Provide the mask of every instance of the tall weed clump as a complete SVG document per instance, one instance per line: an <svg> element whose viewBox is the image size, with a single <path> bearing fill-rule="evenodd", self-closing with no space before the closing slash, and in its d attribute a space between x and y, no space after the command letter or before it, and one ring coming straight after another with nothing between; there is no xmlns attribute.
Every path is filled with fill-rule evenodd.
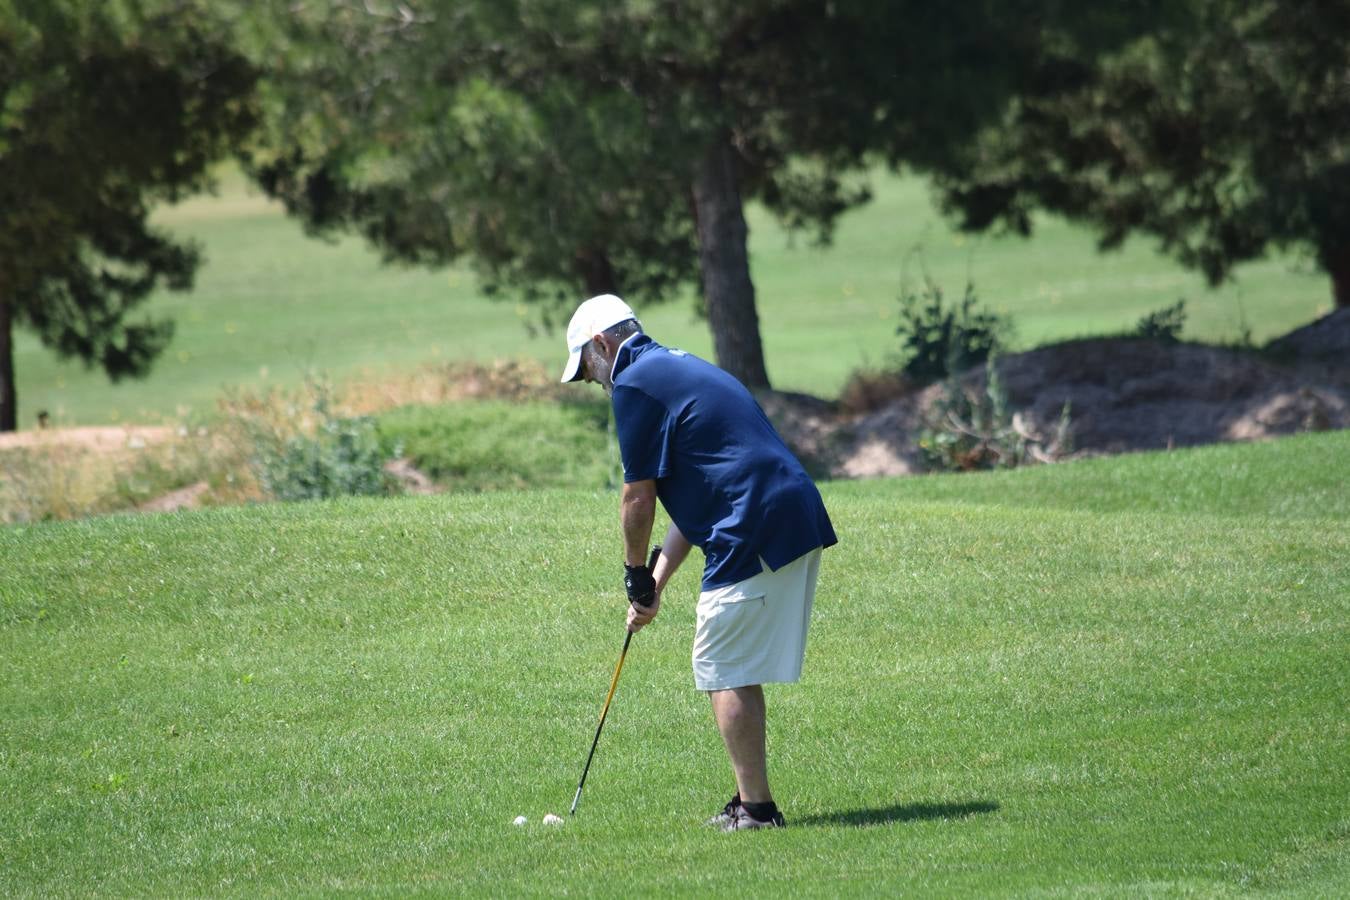
<svg viewBox="0 0 1350 900"><path fill-rule="evenodd" d="M1072 452L1071 406L1064 403L1055 431L1049 435L1040 435L1030 428L1021 414L1012 410L995 358L988 360L983 390L965 384L953 376L943 386L936 399L924 412L918 444L926 465L936 471L965 471L1010 468L1038 462L1053 462Z"/></svg>

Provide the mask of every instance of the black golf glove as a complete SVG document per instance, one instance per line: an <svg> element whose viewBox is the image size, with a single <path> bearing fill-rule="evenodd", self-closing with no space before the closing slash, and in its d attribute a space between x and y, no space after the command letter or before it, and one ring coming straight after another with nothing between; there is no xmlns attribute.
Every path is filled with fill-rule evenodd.
<svg viewBox="0 0 1350 900"><path fill-rule="evenodd" d="M629 603L644 607L650 606L654 602L655 588L655 583L651 568L645 565L631 566L625 563L625 586Z"/></svg>

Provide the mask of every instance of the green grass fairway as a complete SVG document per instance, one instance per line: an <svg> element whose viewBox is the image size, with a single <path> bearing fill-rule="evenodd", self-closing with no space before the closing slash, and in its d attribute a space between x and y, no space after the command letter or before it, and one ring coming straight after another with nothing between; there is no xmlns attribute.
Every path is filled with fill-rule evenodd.
<svg viewBox="0 0 1350 900"><path fill-rule="evenodd" d="M484 300L466 266L437 272L384 265L357 237L329 243L306 238L297 224L247 188L239 174L226 174L220 197L196 199L158 214L164 227L201 242L207 255L193 294L161 294L148 303L149 312L177 320L177 336L147 379L111 386L102 374L56 358L25 331L16 332L16 358L21 428L33 428L37 411L46 409L62 424L142 422L210 412L223 385L297 384L313 369L344 379L366 370L407 369L426 362L527 357L561 368L562 335L527 331L536 313L512 302ZM762 210L750 209L752 264L770 376L778 387L833 397L853 369L887 363L899 347L895 336L902 271L916 284L922 273L914 248L922 248L923 263L954 300L970 276L984 302L1012 317L1021 348L1060 338L1130 330L1144 314L1188 298L1187 338L1236 341L1245 325L1259 342L1307 322L1330 308L1329 282L1306 262L1287 255L1241 267L1237 283L1214 292L1141 239L1117 254L1098 255L1091 233L1047 218L1033 240L957 235L934 210L922 179L877 176L875 202L843 217L832 250L819 250L786 235ZM630 296L648 329L668 343L711 358L711 336L686 299L658 308Z"/></svg>
<svg viewBox="0 0 1350 900"><path fill-rule="evenodd" d="M842 544L827 553L803 683L769 688L771 773L792 827L779 833L720 835L700 825L730 794L731 782L705 699L691 688L688 664L696 574L690 566L671 587L663 616L634 640L578 816L556 829L539 824L546 812L566 813L623 638L615 493L553 491L224 509L0 530L0 896L288 896L345 891L377 895L836 895L1209 896L1261 893L1334 897L1350 888L1350 501L1344 475L1350 432L1260 444L1128 457L1031 472L825 485Z"/></svg>

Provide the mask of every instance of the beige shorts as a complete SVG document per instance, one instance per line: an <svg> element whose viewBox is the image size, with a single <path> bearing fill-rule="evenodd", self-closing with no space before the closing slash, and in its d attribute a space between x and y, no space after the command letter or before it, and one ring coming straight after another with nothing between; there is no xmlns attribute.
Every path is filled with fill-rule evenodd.
<svg viewBox="0 0 1350 900"><path fill-rule="evenodd" d="M775 571L768 570L736 584L699 593L697 624L692 656L695 687L703 692L774 682L797 682L801 674L810 615L823 551L819 547Z"/></svg>

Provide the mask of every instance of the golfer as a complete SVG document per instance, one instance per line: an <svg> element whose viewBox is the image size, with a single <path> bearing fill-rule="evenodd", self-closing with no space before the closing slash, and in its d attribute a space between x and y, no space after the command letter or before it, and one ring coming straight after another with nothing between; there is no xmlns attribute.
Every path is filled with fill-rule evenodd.
<svg viewBox="0 0 1350 900"><path fill-rule="evenodd" d="M705 557L692 658L695 687L707 693L734 772L737 792L712 822L729 831L784 826L767 779L765 682L797 682L801 673L809 621L822 552L837 540L818 490L744 386L731 375L693 355L663 346L644 334L630 306L608 293L586 300L574 313L567 331L569 356L561 381L599 382L612 401L624 473L620 515L624 541L629 630L638 631L659 613L663 588L695 544ZM658 498L672 521L654 571L645 567Z"/></svg>

